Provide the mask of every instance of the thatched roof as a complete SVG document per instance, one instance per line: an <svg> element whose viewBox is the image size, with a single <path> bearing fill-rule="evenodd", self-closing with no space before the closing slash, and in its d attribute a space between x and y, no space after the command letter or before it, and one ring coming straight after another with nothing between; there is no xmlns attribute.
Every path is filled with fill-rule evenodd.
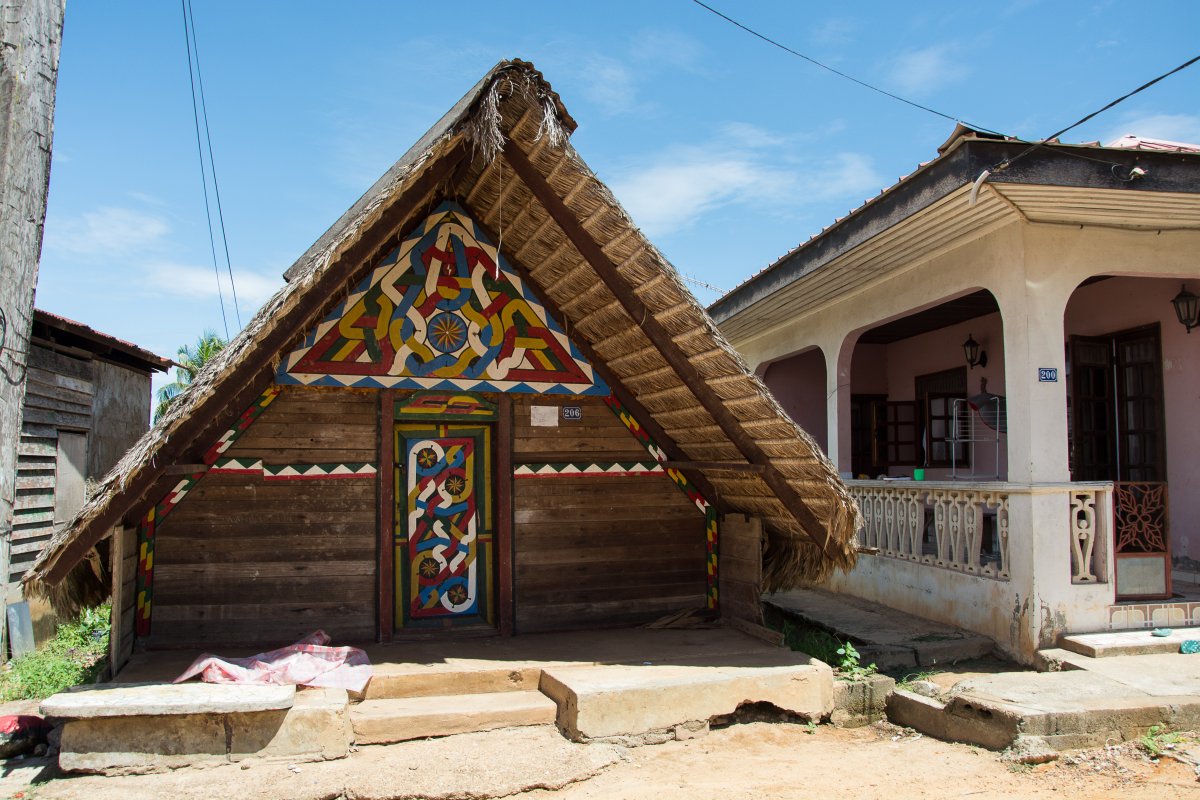
<svg viewBox="0 0 1200 800"><path fill-rule="evenodd" d="M29 572L29 579L56 583L113 526L136 516L164 493L179 472L271 381L271 364L297 344L305 331L340 300L380 254L436 203L454 197L490 231L502 233L502 250L575 341L666 450L723 511L761 516L769 533L764 578L768 589L785 588L854 565L859 512L826 455L787 415L724 338L669 263L647 239L566 140L576 125L542 75L528 63L508 60L497 65L286 272L287 282L105 479L94 497L48 546Z"/></svg>

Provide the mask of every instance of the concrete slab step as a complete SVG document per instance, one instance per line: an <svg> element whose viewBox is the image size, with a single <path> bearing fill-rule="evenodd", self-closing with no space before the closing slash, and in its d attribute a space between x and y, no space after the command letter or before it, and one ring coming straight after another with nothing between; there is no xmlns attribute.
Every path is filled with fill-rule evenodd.
<svg viewBox="0 0 1200 800"><path fill-rule="evenodd" d="M503 728L554 723L557 711L555 701L537 691L506 691L446 696L430 696L365 700L351 707L350 716L356 744L379 744Z"/></svg>
<svg viewBox="0 0 1200 800"><path fill-rule="evenodd" d="M1168 653L1179 653L1182 642L1188 640L1200 640L1200 627L1174 628L1166 637L1155 637L1149 629L1066 635L1060 637L1059 644L1061 648L1086 656L1097 658Z"/></svg>
<svg viewBox="0 0 1200 800"><path fill-rule="evenodd" d="M1172 729L1188 730L1200 723L1200 697L1194 692L1200 673L1164 679L1161 664L1152 675L1132 683L1127 675L1106 675L1088 668L1058 672L1001 673L960 681L943 701L896 689L887 706L889 720L938 738L966 742L997 750L1036 741L1038 749L1054 751L1100 746L1112 741L1125 741L1144 734L1152 725L1165 725ZM1124 671L1139 670L1146 665L1129 664ZM1120 659L1109 659L1095 664L1114 663Z"/></svg>
<svg viewBox="0 0 1200 800"><path fill-rule="evenodd" d="M542 669L542 665L506 664L496 667L415 664L405 663L384 663L376 666L371 680L363 693L354 699L372 700L411 697L423 697L508 692L532 691L537 689Z"/></svg>
<svg viewBox="0 0 1200 800"><path fill-rule="evenodd" d="M898 669L950 663L986 656L994 649L994 643L988 637L896 610L883 605L851 596L810 588L764 595L763 601L786 614L854 641L864 663L875 663L879 669Z"/></svg>
<svg viewBox="0 0 1200 800"><path fill-rule="evenodd" d="M561 732L577 741L654 735L688 723L706 723L713 717L730 714L744 704L765 703L815 721L831 713L834 706L832 669L817 660L779 665L713 666L645 666L609 665L545 669L540 688L558 703L557 723Z"/></svg>

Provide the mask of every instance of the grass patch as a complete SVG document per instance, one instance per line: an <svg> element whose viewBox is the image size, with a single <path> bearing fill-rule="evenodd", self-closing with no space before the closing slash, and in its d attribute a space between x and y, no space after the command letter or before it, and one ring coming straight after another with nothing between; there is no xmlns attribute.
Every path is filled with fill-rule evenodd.
<svg viewBox="0 0 1200 800"><path fill-rule="evenodd" d="M107 664L110 610L108 604L85 610L76 620L60 624L55 637L35 651L11 660L0 674L0 700L43 699L69 687L92 682Z"/></svg>
<svg viewBox="0 0 1200 800"><path fill-rule="evenodd" d="M864 665L860 663L860 655L849 639L841 639L825 629L796 619L768 605L765 609L764 620L766 626L781 632L784 644L792 650L805 653L833 667L841 679L855 680L872 675L877 671L874 664Z"/></svg>
<svg viewBox="0 0 1200 800"><path fill-rule="evenodd" d="M909 690L915 682L922 681L928 681L933 677L941 673L944 670L936 669L930 669L907 674L897 681L897 688Z"/></svg>

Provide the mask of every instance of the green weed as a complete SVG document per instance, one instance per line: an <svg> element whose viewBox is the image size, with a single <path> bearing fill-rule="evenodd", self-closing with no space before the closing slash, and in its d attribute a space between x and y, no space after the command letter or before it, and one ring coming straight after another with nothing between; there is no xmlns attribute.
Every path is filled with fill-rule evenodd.
<svg viewBox="0 0 1200 800"><path fill-rule="evenodd" d="M1171 749L1175 745L1185 742L1185 737L1177 733L1172 732L1164 725L1155 725L1150 727L1147 733L1138 740L1141 745L1151 757L1158 758L1167 750Z"/></svg>
<svg viewBox="0 0 1200 800"><path fill-rule="evenodd" d="M60 624L56 636L37 650L12 660L0 674L0 700L42 699L72 686L92 682L106 665L110 609L107 605L83 611L78 619Z"/></svg>

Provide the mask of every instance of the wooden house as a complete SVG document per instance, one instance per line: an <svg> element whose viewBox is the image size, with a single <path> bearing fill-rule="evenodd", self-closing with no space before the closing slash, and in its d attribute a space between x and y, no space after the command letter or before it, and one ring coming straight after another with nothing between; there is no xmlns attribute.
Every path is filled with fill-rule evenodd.
<svg viewBox="0 0 1200 800"><path fill-rule="evenodd" d="M57 531L61 530L84 505L87 481L99 481L149 428L152 372L165 372L171 363L142 348L63 317L35 309L24 377L24 400L15 485L16 496L5 583L12 588L8 599L15 600L21 593L20 580ZM40 638L53 632L53 618L45 616L45 603L33 603L35 634Z"/></svg>
<svg viewBox="0 0 1200 800"><path fill-rule="evenodd" d="M705 606L756 613L759 566L768 587L783 587L854 565L858 512L824 453L787 416L734 352L661 254L648 242L567 141L576 124L539 71L514 60L496 66L286 272L287 283L105 480L100 491L38 561L31 579L59 582L88 548L112 535L118 662L138 638L147 647L277 644L320 627L342 642L470 631L507 634L642 622L681 609ZM745 530L761 522L763 542L732 553L721 546L722 525ZM724 569L753 577L734 598L719 596L718 575Z"/></svg>

